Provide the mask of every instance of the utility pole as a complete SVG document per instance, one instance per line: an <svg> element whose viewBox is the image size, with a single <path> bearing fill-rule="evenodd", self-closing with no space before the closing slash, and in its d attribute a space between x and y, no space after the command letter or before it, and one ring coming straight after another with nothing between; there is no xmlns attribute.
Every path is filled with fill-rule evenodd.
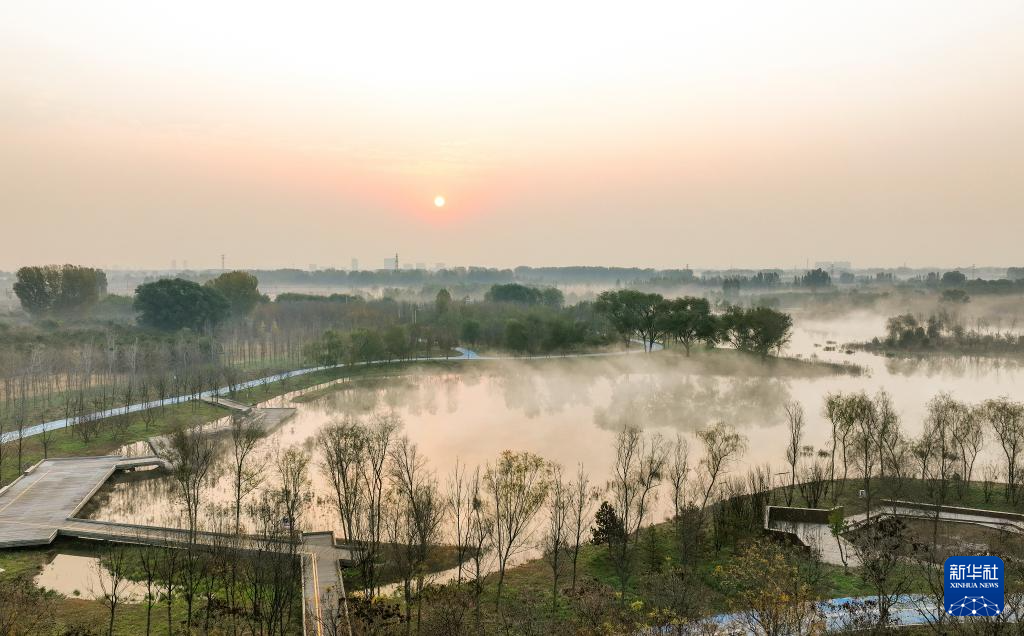
<svg viewBox="0 0 1024 636"><path fill-rule="evenodd" d="M225 262L225 254L221 254L221 268L222 272L226 271Z"/></svg>

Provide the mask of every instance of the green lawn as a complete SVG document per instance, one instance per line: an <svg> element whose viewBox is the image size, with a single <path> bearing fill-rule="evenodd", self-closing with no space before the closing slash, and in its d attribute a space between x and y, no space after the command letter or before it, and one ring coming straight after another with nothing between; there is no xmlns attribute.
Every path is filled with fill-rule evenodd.
<svg viewBox="0 0 1024 636"><path fill-rule="evenodd" d="M1024 504L1013 502L1005 497L1005 485L993 482L986 484L980 481L973 481L967 484L952 481L948 486L943 503L947 505L1010 512L1024 513ZM875 477L870 482L872 505L876 505L880 499L895 499L928 503L937 503L938 492L926 482L918 479L905 479L881 478ZM839 479L835 503L844 507L844 514L848 516L862 512L866 509L867 500L859 497L859 491L865 488L864 479L848 479L844 481ZM807 503L797 490L794 494L794 505L806 507ZM820 503L818 507L831 507L834 503L830 494Z"/></svg>

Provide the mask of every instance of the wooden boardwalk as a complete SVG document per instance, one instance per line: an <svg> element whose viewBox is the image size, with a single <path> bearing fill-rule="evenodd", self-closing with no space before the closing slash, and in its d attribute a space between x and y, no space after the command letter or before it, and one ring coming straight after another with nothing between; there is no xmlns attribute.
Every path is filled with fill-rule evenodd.
<svg viewBox="0 0 1024 636"><path fill-rule="evenodd" d="M74 518L115 471L157 466L167 467L166 461L158 457L103 456L97 457L46 459L0 491L0 548L48 545L58 536L134 544L180 547L189 545L189 532L182 529L108 522ZM298 546L282 541L268 541L254 537L205 532L197 532L195 544L210 547L224 546L251 552L267 551L294 552L302 560L304 620L307 634L321 636L324 625L333 622L327 613L333 611L346 598L340 567L353 562L359 554L349 546L338 544L332 532L306 533Z"/></svg>

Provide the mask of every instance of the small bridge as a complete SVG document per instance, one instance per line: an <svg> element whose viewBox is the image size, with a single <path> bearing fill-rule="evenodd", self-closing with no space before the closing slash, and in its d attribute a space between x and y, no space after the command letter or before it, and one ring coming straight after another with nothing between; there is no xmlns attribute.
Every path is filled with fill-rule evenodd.
<svg viewBox="0 0 1024 636"><path fill-rule="evenodd" d="M219 406L236 412L247 413L253 411L254 407L223 396L215 395L214 396L204 397L203 396L202 401L212 405Z"/></svg>
<svg viewBox="0 0 1024 636"><path fill-rule="evenodd" d="M167 461L156 456L140 457L103 456L97 457L46 459L35 465L8 486L0 490L0 548L48 545L58 536L132 544L181 547L192 544L208 547L230 547L248 552L273 551L296 554L302 561L304 618L307 634L320 636L324 623L323 611L346 597L340 567L355 562L359 552L351 546L339 544L332 532L304 533L299 545L244 535L198 532L191 538L189 530L79 519L74 517L116 471L150 467L168 468Z"/></svg>

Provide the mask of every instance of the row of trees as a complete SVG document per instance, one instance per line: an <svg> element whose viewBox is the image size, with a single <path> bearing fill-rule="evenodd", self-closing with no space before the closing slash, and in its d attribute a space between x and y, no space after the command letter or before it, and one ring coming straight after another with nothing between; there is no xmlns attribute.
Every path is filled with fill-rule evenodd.
<svg viewBox="0 0 1024 636"><path fill-rule="evenodd" d="M139 314L139 322L145 326L171 331L190 329L197 331L217 326L231 315L242 318L248 315L258 303L267 300L259 291L257 278L248 272L236 271L222 274L203 285L180 278L158 280L140 285L135 290L134 308Z"/></svg>
<svg viewBox="0 0 1024 636"><path fill-rule="evenodd" d="M789 341L792 327L792 318L787 314L762 306L748 308L729 306L720 314L712 314L710 302L706 298L690 297L666 299L659 294L647 293L634 290L603 291L597 298L595 309L607 319L626 344L633 338L641 340L649 351L656 343L673 341L682 344L688 356L694 344L703 343L711 347L720 342L728 342L738 349L767 357L772 351L778 351Z"/></svg>
<svg viewBox="0 0 1024 636"><path fill-rule="evenodd" d="M61 266L55 265L22 267L16 273L16 279L13 289L24 309L33 316L40 317L55 315L66 316L84 311L96 303L107 292L107 280L104 272L97 269L66 264Z"/></svg>
<svg viewBox="0 0 1024 636"><path fill-rule="evenodd" d="M791 502L799 485L801 495L814 507L825 501L838 502L853 469L861 477L869 508L873 494L873 478L885 480L898 493L907 481L915 478L928 485L930 493L944 500L955 496L961 499L977 476L976 463L988 439L996 442L1002 454L1003 466L1001 476L1006 501L1017 503L1022 477L1021 463L1024 458L1024 404L1004 397L990 399L974 405L957 400L943 392L929 401L922 431L916 438L907 437L890 395L884 389L871 396L864 392L832 393L825 397L822 411L831 426L829 445L818 452L803 443L806 433L803 408L798 402L786 405L789 436L785 454L790 476L787 498ZM997 475L989 474L985 479L990 482L997 482Z"/></svg>
<svg viewBox="0 0 1024 636"><path fill-rule="evenodd" d="M977 329L970 329L954 316L947 312L940 312L924 318L908 313L891 317L887 320L885 340L874 339L869 346L873 348L899 349L908 351L929 350L947 351L952 350L978 354L997 353L1015 353L1024 350L1024 337L1010 330L1005 332L988 332Z"/></svg>

